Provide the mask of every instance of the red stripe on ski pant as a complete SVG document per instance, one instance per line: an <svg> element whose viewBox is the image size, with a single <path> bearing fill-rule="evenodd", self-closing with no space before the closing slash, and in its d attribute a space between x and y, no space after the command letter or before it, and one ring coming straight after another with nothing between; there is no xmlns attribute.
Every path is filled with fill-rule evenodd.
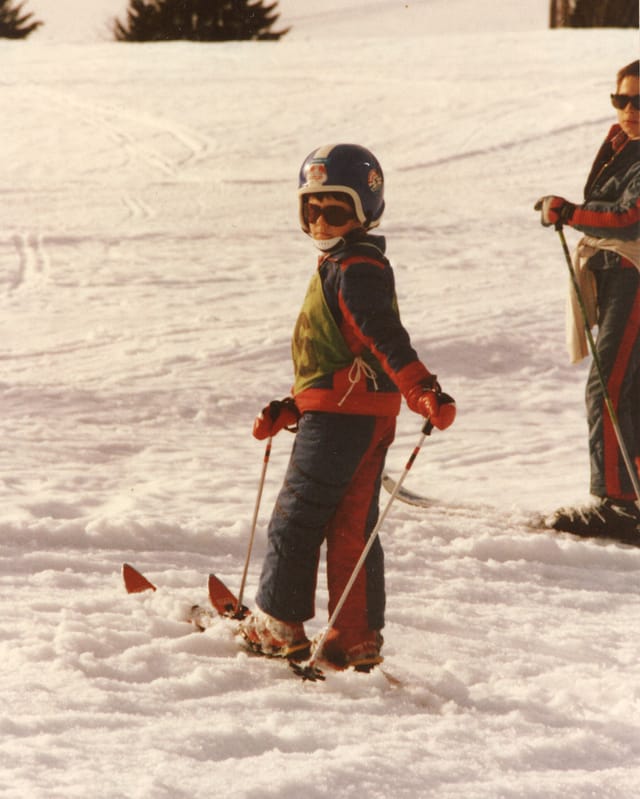
<svg viewBox="0 0 640 799"><path fill-rule="evenodd" d="M386 451L393 441L395 430L396 417L378 417L369 447L365 453L333 517L327 527L327 574L329 598L329 616L333 612L349 580L366 544L367 534L376 524L378 513L379 482L383 468ZM336 621L335 627L341 631L367 631L370 625L368 590L369 577L373 578L377 584L383 583L383 574L370 575L371 564L366 560ZM383 560L380 542L376 542L373 546L381 549L375 561L378 569L383 570Z"/></svg>
<svg viewBox="0 0 640 799"><path fill-rule="evenodd" d="M618 415L623 384L635 343L640 335L640 289L636 294L635 299L607 385L607 389L616 415ZM603 425L604 471L607 496L623 499L635 499L635 494L625 494L621 486L620 473L620 462L622 457L613 424L608 411L604 406L603 411ZM640 469L636 463L639 474Z"/></svg>

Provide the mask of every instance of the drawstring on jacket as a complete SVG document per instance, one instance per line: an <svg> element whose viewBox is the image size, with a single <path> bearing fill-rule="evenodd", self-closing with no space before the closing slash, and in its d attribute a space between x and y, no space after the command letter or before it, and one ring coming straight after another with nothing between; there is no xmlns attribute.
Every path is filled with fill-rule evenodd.
<svg viewBox="0 0 640 799"><path fill-rule="evenodd" d="M345 394L338 403L338 406L342 406L357 384L363 378L372 380L376 391L378 391L377 374L373 368L361 357L357 356L354 360L350 368L348 375L350 385Z"/></svg>

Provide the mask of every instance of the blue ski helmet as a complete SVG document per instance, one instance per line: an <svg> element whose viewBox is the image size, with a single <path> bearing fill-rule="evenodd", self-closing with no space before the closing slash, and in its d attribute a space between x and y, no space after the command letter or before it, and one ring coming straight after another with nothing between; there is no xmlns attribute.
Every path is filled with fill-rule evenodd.
<svg viewBox="0 0 640 799"><path fill-rule="evenodd" d="M384 209L384 179L382 169L376 157L364 147L352 144L334 144L320 147L311 152L305 159L300 169L298 187L300 224L303 230L309 234L309 227L304 218L303 207L305 195L326 192L342 192L348 194L353 200L357 217L366 230L378 226Z"/></svg>

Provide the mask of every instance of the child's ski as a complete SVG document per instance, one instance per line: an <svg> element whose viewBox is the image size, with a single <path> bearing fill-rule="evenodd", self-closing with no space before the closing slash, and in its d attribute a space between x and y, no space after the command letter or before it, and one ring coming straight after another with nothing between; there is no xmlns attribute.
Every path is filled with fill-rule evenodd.
<svg viewBox="0 0 640 799"><path fill-rule="evenodd" d="M244 605L238 609L238 601L236 597L224 583L215 574L210 574L208 581L209 597L212 605L218 612L222 616L235 619L243 619L252 612ZM378 670L392 687L399 687L403 685L402 681L380 667ZM293 659L288 661L294 673L300 676L301 666ZM323 681L325 677L321 669L315 669L315 680ZM322 661L322 666L333 671L339 671L343 670ZM254 654L264 657L266 656L252 649L248 650Z"/></svg>
<svg viewBox="0 0 640 799"><path fill-rule="evenodd" d="M157 591L156 586L152 583L140 572L128 563L122 564L122 575L127 593L140 593L148 590Z"/></svg>
<svg viewBox="0 0 640 799"><path fill-rule="evenodd" d="M238 609L238 599L225 584L214 574L210 574L208 580L208 592L213 611L198 605L192 605L189 618L185 620L191 623L198 631L203 631L213 623L214 619L220 617L235 620L241 620L251 613L250 609L243 605ZM122 567L122 574L126 590L130 594L157 590L156 586L136 568L126 562ZM401 681L389 674L386 670L379 668L378 670L392 687L398 687L402 685ZM262 657L270 657L248 647L244 647L249 653ZM325 679L321 670L317 668L315 680L321 681ZM284 658L269 658L283 660L291 665L295 673L298 673L292 663ZM323 662L323 666L335 671L341 670Z"/></svg>
<svg viewBox="0 0 640 799"><path fill-rule="evenodd" d="M122 567L122 572L123 580L128 594L139 593L149 591L156 591L157 587L140 572L128 563L124 563ZM218 614L198 604L193 604L185 621L193 625L195 629L201 632L208 628L212 624L213 620Z"/></svg>
<svg viewBox="0 0 640 799"><path fill-rule="evenodd" d="M210 574L208 580L208 591L211 604L220 616L241 620L251 613L245 605L238 607L238 599L222 581L215 574Z"/></svg>

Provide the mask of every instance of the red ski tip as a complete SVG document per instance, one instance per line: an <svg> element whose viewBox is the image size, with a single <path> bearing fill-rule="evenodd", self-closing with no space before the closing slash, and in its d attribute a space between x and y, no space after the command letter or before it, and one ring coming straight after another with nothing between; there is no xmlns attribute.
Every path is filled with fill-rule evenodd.
<svg viewBox="0 0 640 799"><path fill-rule="evenodd" d="M242 605L238 607L238 599L219 578L210 573L208 580L208 586L209 598L212 605L221 616L238 619L243 619L248 615L249 610L246 606Z"/></svg>
<svg viewBox="0 0 640 799"><path fill-rule="evenodd" d="M126 590L130 594L143 592L149 590L156 591L156 586L151 583L148 579L130 564L124 563L122 567L122 574Z"/></svg>

